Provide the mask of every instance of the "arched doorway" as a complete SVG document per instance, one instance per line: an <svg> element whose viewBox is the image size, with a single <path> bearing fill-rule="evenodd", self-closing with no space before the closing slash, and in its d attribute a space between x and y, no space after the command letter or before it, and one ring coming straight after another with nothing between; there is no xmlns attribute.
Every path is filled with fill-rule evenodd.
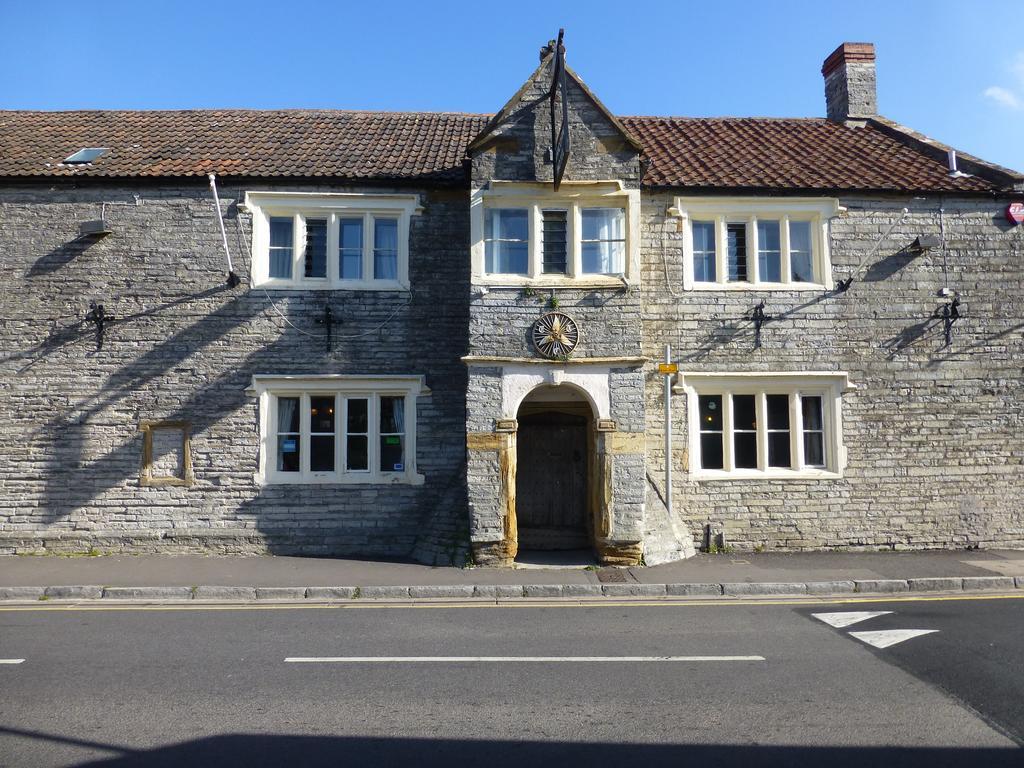
<svg viewBox="0 0 1024 768"><path fill-rule="evenodd" d="M594 541L591 484L594 435L593 411L587 398L574 387L563 385L537 387L523 401L517 414L515 504L519 551L591 549Z"/></svg>

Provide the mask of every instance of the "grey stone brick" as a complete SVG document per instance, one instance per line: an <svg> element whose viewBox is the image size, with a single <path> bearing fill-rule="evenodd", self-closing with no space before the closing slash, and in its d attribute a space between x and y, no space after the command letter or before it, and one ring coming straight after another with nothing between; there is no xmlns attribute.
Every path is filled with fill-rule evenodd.
<svg viewBox="0 0 1024 768"><path fill-rule="evenodd" d="M948 577L944 578L917 578L907 579L910 591L959 591L963 589L963 579L958 577Z"/></svg>
<svg viewBox="0 0 1024 768"><path fill-rule="evenodd" d="M670 596L711 596L722 595L722 585L710 583L676 583L666 585L666 594Z"/></svg>
<svg viewBox="0 0 1024 768"><path fill-rule="evenodd" d="M81 585L70 585L68 586L50 586L45 588L44 595L49 598L56 599L100 599L103 595L103 586Z"/></svg>
<svg viewBox="0 0 1024 768"><path fill-rule="evenodd" d="M859 593L894 593L905 592L909 590L909 585L906 580L892 579L879 579L875 580L855 580L855 591Z"/></svg>
<svg viewBox="0 0 1024 768"><path fill-rule="evenodd" d="M315 600L347 600L356 598L358 595L358 588L353 586L347 586L327 587L322 586L318 587L308 587L306 590L306 599Z"/></svg>
<svg viewBox="0 0 1024 768"><path fill-rule="evenodd" d="M721 587L724 595L793 595L804 594L808 591L806 583L723 583Z"/></svg>
<svg viewBox="0 0 1024 768"><path fill-rule="evenodd" d="M359 588L359 598L364 599L408 599L410 595L410 588L407 586L363 586Z"/></svg>
<svg viewBox="0 0 1024 768"><path fill-rule="evenodd" d="M191 587L177 587L171 586L157 587L105 587L101 596L105 599L134 600L189 600L193 598Z"/></svg>
<svg viewBox="0 0 1024 768"><path fill-rule="evenodd" d="M963 577L963 591L990 590L995 590L1016 589L1014 577L1008 576L977 576L973 577Z"/></svg>
<svg viewBox="0 0 1024 768"><path fill-rule="evenodd" d="M256 587L256 600L291 600L304 599L306 595L306 587Z"/></svg>
<svg viewBox="0 0 1024 768"><path fill-rule="evenodd" d="M256 587L229 586L198 586L194 592L194 599L199 600L223 600L246 601L256 599Z"/></svg>

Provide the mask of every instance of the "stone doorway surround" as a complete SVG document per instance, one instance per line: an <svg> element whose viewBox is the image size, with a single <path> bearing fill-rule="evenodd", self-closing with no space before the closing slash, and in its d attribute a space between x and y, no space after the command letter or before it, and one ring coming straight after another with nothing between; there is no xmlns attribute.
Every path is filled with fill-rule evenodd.
<svg viewBox="0 0 1024 768"><path fill-rule="evenodd" d="M593 411L592 446L588 476L594 545L600 563L608 565L636 565L641 562L646 482L645 465L645 437L641 419L633 421L638 431L622 431L613 415L618 402L613 393L620 387L635 388L637 401L643 403L642 358L592 358L560 362L474 356L463 358L470 368L470 380L467 395L467 479L470 514L470 537L475 562L480 565L512 566L518 551L516 508L516 484L518 415L520 407L529 394L541 388L550 393L564 387L578 399L581 394Z"/></svg>

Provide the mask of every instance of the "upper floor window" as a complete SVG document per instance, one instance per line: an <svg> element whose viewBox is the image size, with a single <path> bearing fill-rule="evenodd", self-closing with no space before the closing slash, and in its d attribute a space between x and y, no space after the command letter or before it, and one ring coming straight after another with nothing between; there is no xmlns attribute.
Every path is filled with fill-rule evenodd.
<svg viewBox="0 0 1024 768"><path fill-rule="evenodd" d="M824 199L780 199L774 200L697 198L677 198L673 212L683 219L684 288L693 289L828 289L833 287L829 246L828 221L839 209L837 201Z"/></svg>
<svg viewBox="0 0 1024 768"><path fill-rule="evenodd" d="M275 192L248 192L245 200L253 215L252 285L269 288L394 290L408 288L410 216L420 211L416 195L370 195L341 193L319 194Z"/></svg>
<svg viewBox="0 0 1024 768"><path fill-rule="evenodd" d="M682 376L682 390L688 394L690 471L696 479L819 478L840 476L845 463L845 449L842 442L841 400L843 391L850 387L845 373L746 374L742 373L689 373Z"/></svg>
<svg viewBox="0 0 1024 768"><path fill-rule="evenodd" d="M623 280L635 283L639 274L639 192L623 190L618 183L564 184L558 194L541 185L492 182L492 188L475 192L473 196L471 224L473 237L473 276L475 282L491 284L570 284L621 285Z"/></svg>
<svg viewBox="0 0 1024 768"><path fill-rule="evenodd" d="M324 375L303 377L279 376L255 376L251 393L259 396L261 444L259 481L265 483L420 483L424 478L416 472L416 397L425 393L421 377Z"/></svg>

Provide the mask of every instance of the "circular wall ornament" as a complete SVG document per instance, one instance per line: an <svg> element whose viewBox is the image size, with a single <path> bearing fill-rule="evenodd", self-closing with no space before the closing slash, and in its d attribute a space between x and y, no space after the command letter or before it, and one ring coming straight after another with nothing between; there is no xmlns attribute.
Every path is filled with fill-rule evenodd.
<svg viewBox="0 0 1024 768"><path fill-rule="evenodd" d="M567 357L574 351L578 344L580 336L579 328L574 320L565 313L556 311L545 314L534 323L531 335L533 345L541 355L550 359L558 359Z"/></svg>

